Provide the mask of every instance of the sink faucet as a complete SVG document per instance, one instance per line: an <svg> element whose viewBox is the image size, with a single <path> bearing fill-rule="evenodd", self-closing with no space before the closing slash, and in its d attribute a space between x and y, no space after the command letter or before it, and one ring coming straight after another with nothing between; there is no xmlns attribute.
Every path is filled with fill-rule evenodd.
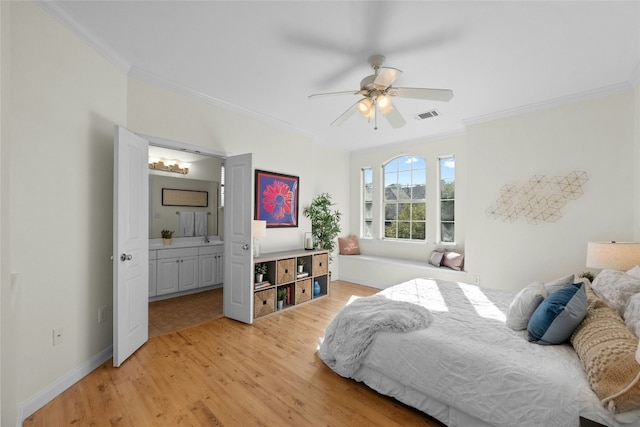
<svg viewBox="0 0 640 427"><path fill-rule="evenodd" d="M204 243L208 243L210 242L208 236L205 236L203 241Z"/></svg>

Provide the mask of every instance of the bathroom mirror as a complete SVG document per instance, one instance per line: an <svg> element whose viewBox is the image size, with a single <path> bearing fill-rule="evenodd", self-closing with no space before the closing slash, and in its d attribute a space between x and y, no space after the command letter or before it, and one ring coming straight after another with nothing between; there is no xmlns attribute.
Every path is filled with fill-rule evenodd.
<svg viewBox="0 0 640 427"><path fill-rule="evenodd" d="M159 162L168 163L176 161L187 165L188 173L172 172L149 168L149 238L161 238L161 230L166 229L175 231L174 238L185 237L180 234L180 213L201 212L206 213L207 236L221 236L222 228L222 212L220 208L221 186L221 171L224 160L220 158L200 155L198 154L150 146L149 151L149 163ZM206 207L175 206L164 206L162 202L162 188L203 192L208 192L208 203ZM184 171L185 167L179 168Z"/></svg>

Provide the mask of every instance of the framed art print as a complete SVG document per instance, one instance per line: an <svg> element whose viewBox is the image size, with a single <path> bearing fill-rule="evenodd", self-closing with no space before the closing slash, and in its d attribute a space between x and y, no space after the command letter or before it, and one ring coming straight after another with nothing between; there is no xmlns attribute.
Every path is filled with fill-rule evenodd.
<svg viewBox="0 0 640 427"><path fill-rule="evenodd" d="M255 170L255 220L265 220L267 228L286 227L298 227L298 209L299 187L299 177L260 170Z"/></svg>

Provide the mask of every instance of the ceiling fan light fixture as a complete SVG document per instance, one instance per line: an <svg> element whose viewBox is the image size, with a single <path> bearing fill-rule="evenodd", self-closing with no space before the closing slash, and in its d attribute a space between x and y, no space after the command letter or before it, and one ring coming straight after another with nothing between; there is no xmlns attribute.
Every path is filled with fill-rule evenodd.
<svg viewBox="0 0 640 427"><path fill-rule="evenodd" d="M370 118L372 114L373 108L373 103L371 99L369 98L365 98L358 102L357 104L357 108L361 115L366 118Z"/></svg>
<svg viewBox="0 0 640 427"><path fill-rule="evenodd" d="M391 102L390 98L384 95L380 95L376 98L376 102L377 106L383 114L384 114L390 110L392 106L392 102Z"/></svg>

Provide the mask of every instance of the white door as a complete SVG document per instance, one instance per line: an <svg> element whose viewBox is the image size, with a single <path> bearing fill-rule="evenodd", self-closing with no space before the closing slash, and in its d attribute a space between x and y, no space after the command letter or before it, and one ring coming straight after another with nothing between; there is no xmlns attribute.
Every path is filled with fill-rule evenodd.
<svg viewBox="0 0 640 427"><path fill-rule="evenodd" d="M228 157L225 161L225 193L224 236L225 240L224 251L225 262L223 288L223 310L225 316L242 322L253 323L252 252L251 226L253 217L252 202L253 187L252 174L252 154L244 154L238 156Z"/></svg>
<svg viewBox="0 0 640 427"><path fill-rule="evenodd" d="M149 284L148 267L148 141L116 125L114 135L114 216L113 269L113 315L113 364L117 367L148 340L148 290Z"/></svg>

